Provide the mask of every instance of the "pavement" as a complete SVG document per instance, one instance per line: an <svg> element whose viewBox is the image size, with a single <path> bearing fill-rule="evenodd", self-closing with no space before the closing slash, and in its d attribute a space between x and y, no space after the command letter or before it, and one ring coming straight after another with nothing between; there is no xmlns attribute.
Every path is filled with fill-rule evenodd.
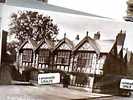
<svg viewBox="0 0 133 100"><path fill-rule="evenodd" d="M28 85L0 85L0 100L88 100L92 99L103 98L112 97L112 95L102 94L93 93L89 92L84 89L79 87L69 86L69 88L63 88L63 86L58 84L53 84L55 85L38 85L34 86Z"/></svg>
<svg viewBox="0 0 133 100"><path fill-rule="evenodd" d="M56 87L57 87L61 89L65 92L66 89L68 89L70 91L69 94L66 95L69 95L70 100L87 100L90 99L88 100L92 99L103 98L112 97L112 95L105 94L93 93L89 91L92 91L88 89L90 88L84 88L80 87L70 86L68 88L61 88L64 87L60 84L55 84L51 86Z"/></svg>

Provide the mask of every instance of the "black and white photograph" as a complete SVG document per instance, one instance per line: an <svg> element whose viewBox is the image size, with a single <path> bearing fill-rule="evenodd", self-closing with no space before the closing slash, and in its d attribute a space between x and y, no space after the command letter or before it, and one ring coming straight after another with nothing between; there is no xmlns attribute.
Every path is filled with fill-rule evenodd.
<svg viewBox="0 0 133 100"><path fill-rule="evenodd" d="M0 0L0 100L133 100L133 38L133 0Z"/></svg>

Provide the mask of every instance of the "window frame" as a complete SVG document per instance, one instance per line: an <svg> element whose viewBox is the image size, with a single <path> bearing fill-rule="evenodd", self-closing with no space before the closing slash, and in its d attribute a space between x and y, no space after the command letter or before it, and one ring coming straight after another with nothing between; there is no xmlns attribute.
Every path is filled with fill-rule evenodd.
<svg viewBox="0 0 133 100"><path fill-rule="evenodd" d="M70 50L58 50L55 52L54 59L54 65L68 66L70 65L71 58L72 54L72 51ZM64 63L58 63L59 56L59 52L62 52L62 56L61 54L62 58L65 58L67 62L66 63L62 62ZM65 56L68 55L69 54L69 56ZM61 58L61 57L60 56L60 58Z"/></svg>
<svg viewBox="0 0 133 100"><path fill-rule="evenodd" d="M33 62L33 50L31 49L23 49L22 51L22 58L22 62L26 62L30 63ZM24 55L24 51L26 50L27 51L31 51L31 55L27 54L29 55ZM29 62L29 60L24 60L23 58L27 58L28 57L31 57ZM23 57L23 56L27 56L25 57Z"/></svg>
<svg viewBox="0 0 133 100"><path fill-rule="evenodd" d="M81 63L79 64L80 66L77 65L79 63L77 58L75 58L76 56L83 55L83 56L85 55L85 58L81 59L83 61L83 60L86 60L86 62L85 63L87 63L87 65L89 65L88 69L89 68L92 69L93 65L95 64L97 58L97 56L95 51L83 51L83 50L79 50L79 51L77 51L74 53L73 64L72 67L73 67L73 71L77 71L78 68L80 68L80 71L82 68L86 68L86 65L84 66L83 62L82 64ZM84 66L84 67L81 67L81 66ZM90 57L92 57L90 58ZM89 58L88 58L89 57ZM95 62L94 61L95 61ZM83 65L82 64L83 64Z"/></svg>
<svg viewBox="0 0 133 100"><path fill-rule="evenodd" d="M38 63L41 64L49 64L50 60L50 54L51 54L49 49L39 49L38 52ZM49 53L48 56L45 56L39 55L40 50L41 51L45 51ZM44 58L42 59L49 58L48 61L41 62L39 61L40 57ZM46 52L45 54L47 54Z"/></svg>

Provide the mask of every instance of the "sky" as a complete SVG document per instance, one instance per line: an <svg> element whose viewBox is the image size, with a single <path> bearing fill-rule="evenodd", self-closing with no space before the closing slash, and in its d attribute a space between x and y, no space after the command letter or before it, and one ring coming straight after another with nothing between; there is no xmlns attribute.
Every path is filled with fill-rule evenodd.
<svg viewBox="0 0 133 100"><path fill-rule="evenodd" d="M132 35L133 27L132 29L133 23L129 23L122 21L121 21L126 14L126 8L127 10L126 4L126 0L81 0L61 0L57 2L57 0L49 0L49 3L52 4L68 8L82 11L98 15L112 18L118 20L112 20L97 18L86 16L77 15L65 13L54 12L46 10L45 9L42 13L45 15L51 16L51 17L58 26L59 28L59 33L58 37L63 39L64 33L67 33L67 37L71 39L72 40L74 40L77 34L80 35L80 39L81 39L86 35L86 31L90 32L89 33L89 37L90 35L92 36L98 31L102 32L101 33L101 39L115 39L116 36L118 32L120 32L121 29L127 33L126 35L125 48L128 48L133 51L133 47L131 43L133 43L133 38L132 40L133 34ZM28 8L17 8L13 6L4 6L3 11L4 11L2 23L2 27L3 29L8 31L10 19L10 15L14 12L17 12L17 9L30 9ZM37 5L31 4L32 3L31 1L28 5L26 1L27 6L30 7L32 6L33 8L37 6L41 8L41 9L43 8ZM39 13L41 12L39 9ZM8 39L11 40L11 38Z"/></svg>
<svg viewBox="0 0 133 100"><path fill-rule="evenodd" d="M103 16L108 17L119 20L122 20L125 15L126 17L126 12L127 6L126 1L128 0L49 0L49 2L48 3L64 7L73 9L82 11L95 14Z"/></svg>

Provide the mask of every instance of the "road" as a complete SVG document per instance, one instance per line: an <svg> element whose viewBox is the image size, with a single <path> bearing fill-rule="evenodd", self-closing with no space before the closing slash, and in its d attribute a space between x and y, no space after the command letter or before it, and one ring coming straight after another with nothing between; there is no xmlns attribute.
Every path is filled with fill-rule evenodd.
<svg viewBox="0 0 133 100"><path fill-rule="evenodd" d="M108 97L102 98L98 98L95 100L133 100L133 92L132 95L129 97L124 97L118 96ZM94 100L94 99L93 98L93 100Z"/></svg>
<svg viewBox="0 0 133 100"><path fill-rule="evenodd" d="M28 86L18 85L0 85L0 100L73 100L80 99L82 100L88 98L106 96L107 98L107 95L101 94L91 93L83 91L76 90L68 88L64 88L51 85L35 86L30 86L26 85Z"/></svg>
<svg viewBox="0 0 133 100"><path fill-rule="evenodd" d="M101 95L102 94L91 93L86 92L72 89L65 88L52 86L51 85L41 86L31 86L15 85L0 85L0 100L70 100L75 99L75 100L80 98L82 100L84 100L81 98L89 98L88 100L91 100L90 98L92 97L96 97L95 99L91 99L94 100L133 100L133 92L131 96L132 97L124 97L114 96L110 97L105 96L104 98L103 93L102 96ZM101 96L103 98L97 98L99 96Z"/></svg>

